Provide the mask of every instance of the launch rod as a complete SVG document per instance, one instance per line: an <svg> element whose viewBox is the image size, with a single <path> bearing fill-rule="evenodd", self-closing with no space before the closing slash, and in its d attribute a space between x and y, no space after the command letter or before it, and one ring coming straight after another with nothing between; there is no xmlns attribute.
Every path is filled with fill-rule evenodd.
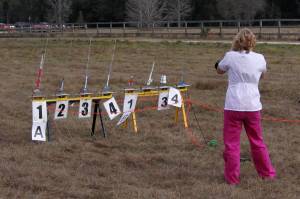
<svg viewBox="0 0 300 199"><path fill-rule="evenodd" d="M106 86L104 87L109 88L109 83L112 70L112 68L115 56L116 48L117 41L115 39L114 41L114 46L112 55L110 65L109 66L109 70L107 78Z"/></svg>
<svg viewBox="0 0 300 199"><path fill-rule="evenodd" d="M150 86L153 80L152 77L155 65L155 61L153 61L152 68L150 73L149 78L146 84L148 86Z"/></svg>
<svg viewBox="0 0 300 199"><path fill-rule="evenodd" d="M92 39L90 38L89 42L89 46L87 60L85 71L85 77L84 90L87 90L88 76L88 72L90 60L91 51L91 47Z"/></svg>
<svg viewBox="0 0 300 199"><path fill-rule="evenodd" d="M41 84L41 80L43 71L43 67L45 62L47 50L48 44L48 39L47 37L46 43L42 52L41 60L40 63L39 68L37 74L37 78L35 84L35 90L40 90Z"/></svg>

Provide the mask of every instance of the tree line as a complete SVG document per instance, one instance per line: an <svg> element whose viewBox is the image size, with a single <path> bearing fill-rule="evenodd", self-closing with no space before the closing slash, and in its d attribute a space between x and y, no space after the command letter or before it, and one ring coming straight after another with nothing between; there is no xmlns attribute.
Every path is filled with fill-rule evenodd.
<svg viewBox="0 0 300 199"><path fill-rule="evenodd" d="M300 18L300 0L208 0L0 0L0 22L5 23L25 22L36 23L43 22L58 23L79 22L138 21L142 24L148 24L155 21L170 20L180 22L183 20L202 20L225 19L236 19L243 20L277 18Z"/></svg>

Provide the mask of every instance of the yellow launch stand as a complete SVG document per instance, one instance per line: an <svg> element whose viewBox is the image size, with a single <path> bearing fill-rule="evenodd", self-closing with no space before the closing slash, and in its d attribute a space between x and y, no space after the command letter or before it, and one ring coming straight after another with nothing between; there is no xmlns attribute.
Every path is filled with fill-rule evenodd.
<svg viewBox="0 0 300 199"><path fill-rule="evenodd" d="M102 115L100 107L100 101L104 99L108 99L112 98L112 93L110 92L106 92L108 93L103 93L99 95L93 96L93 94L91 93L81 93L80 96L76 97L70 97L67 95L58 95L53 98L47 98L43 96L35 95L32 96L32 100L33 102L35 101L37 102L46 101L47 105L55 103L59 101L67 101L70 103L74 103L78 102L83 99L87 100L91 100L95 103L94 108L93 118L92 129L91 135L93 136L95 132L95 128L96 120L98 114L97 113L97 112L99 108L99 113L100 119L103 135L105 137L107 136L104 128L104 124L102 119ZM47 129L48 133L47 134L49 140L49 134L50 128L49 130L49 125L47 125Z"/></svg>
<svg viewBox="0 0 300 199"><path fill-rule="evenodd" d="M181 108L182 114L183 119L184 127L187 128L189 127L186 113L185 106L184 96L182 95L181 94L182 98L182 104ZM179 89L181 93L187 93L189 85L183 84L185 85L179 85L178 84L177 89ZM180 108L176 108L175 119L175 123L178 124L178 122L179 112Z"/></svg>
<svg viewBox="0 0 300 199"><path fill-rule="evenodd" d="M169 86L163 86L158 88L156 87L144 87L141 92L137 89L125 89L125 95L128 94L137 94L139 98L140 97L155 97L159 96L160 92L167 92L169 88ZM178 124L179 120L179 113L180 109L182 112L182 116L185 129L189 127L188 122L187 116L185 108L185 103L183 95L182 94L182 104L181 108L176 108L175 113L175 123ZM132 122L132 126L135 133L138 133L137 120L136 113L134 112L132 112L132 117L131 115ZM183 94L183 93L187 93L189 85L183 84L185 85L177 85L176 88ZM124 123L123 127L126 128L128 125L128 118Z"/></svg>
<svg viewBox="0 0 300 199"><path fill-rule="evenodd" d="M134 112L131 113L132 125L133 129L136 134L138 131L136 119L136 113ZM139 93L138 89L130 88L126 88L125 90L124 88L125 94L125 95L136 94L139 96L140 91ZM123 127L124 126L125 129L128 125L128 118L124 123Z"/></svg>

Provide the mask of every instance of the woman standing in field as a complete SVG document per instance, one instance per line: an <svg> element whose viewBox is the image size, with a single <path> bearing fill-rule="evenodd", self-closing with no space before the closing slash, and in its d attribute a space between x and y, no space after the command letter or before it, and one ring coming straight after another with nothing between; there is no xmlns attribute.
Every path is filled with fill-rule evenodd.
<svg viewBox="0 0 300 199"><path fill-rule="evenodd" d="M224 174L226 182L233 185L239 183L240 169L240 135L242 128L243 124L250 143L252 157L258 174L264 179L271 179L275 178L276 173L271 163L267 148L263 141L260 110L262 109L262 105L260 101L260 94L258 88L259 80L263 77L266 70L266 62L263 55L251 51L254 49L256 41L255 35L250 30L245 28L240 31L234 38L231 51L227 52L222 60L215 65L218 74L228 73L228 80L229 80L224 109L224 122L223 135L225 148L223 155L225 163Z"/></svg>

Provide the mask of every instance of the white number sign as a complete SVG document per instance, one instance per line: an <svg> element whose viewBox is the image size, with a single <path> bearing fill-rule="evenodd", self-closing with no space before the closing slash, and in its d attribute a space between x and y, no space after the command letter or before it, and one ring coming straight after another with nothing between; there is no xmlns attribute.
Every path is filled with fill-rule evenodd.
<svg viewBox="0 0 300 199"><path fill-rule="evenodd" d="M46 141L46 132L47 122L33 122L32 127L32 140L37 141Z"/></svg>
<svg viewBox="0 0 300 199"><path fill-rule="evenodd" d="M167 92L161 92L159 95L158 106L158 110L165 110L170 108L170 106L168 104L168 97L169 93Z"/></svg>
<svg viewBox="0 0 300 199"><path fill-rule="evenodd" d="M117 126L125 122L131 114L133 112L124 112L119 121L117 124Z"/></svg>
<svg viewBox="0 0 300 199"><path fill-rule="evenodd" d="M181 94L179 90L172 87L170 87L169 91L168 104L176 107L181 107L182 105L182 99Z"/></svg>
<svg viewBox="0 0 300 199"><path fill-rule="evenodd" d="M69 105L68 101L57 101L56 104L55 112L54 117L54 119L63 119L67 118L68 111L68 107Z"/></svg>
<svg viewBox="0 0 300 199"><path fill-rule="evenodd" d="M32 121L35 122L47 122L47 106L46 101L33 101L32 104Z"/></svg>
<svg viewBox="0 0 300 199"><path fill-rule="evenodd" d="M91 116L92 100L90 99L82 99L80 100L79 113L79 118L87 118L91 117Z"/></svg>
<svg viewBox="0 0 300 199"><path fill-rule="evenodd" d="M117 103L114 97L110 99L103 103L104 106L106 111L107 111L108 115L110 119L111 120L112 120L120 114L121 112Z"/></svg>
<svg viewBox="0 0 300 199"><path fill-rule="evenodd" d="M123 107L123 113L130 112L134 112L135 109L138 96L137 94L125 94L125 97Z"/></svg>

